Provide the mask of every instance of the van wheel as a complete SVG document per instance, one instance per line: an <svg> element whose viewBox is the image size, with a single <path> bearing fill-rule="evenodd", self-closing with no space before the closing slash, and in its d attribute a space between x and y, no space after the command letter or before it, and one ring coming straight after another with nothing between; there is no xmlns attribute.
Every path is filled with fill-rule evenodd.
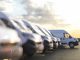
<svg viewBox="0 0 80 60"><path fill-rule="evenodd" d="M27 45L27 55L28 57L32 57L36 52L36 50L35 45L34 45L30 43L30 44Z"/></svg>
<svg viewBox="0 0 80 60"><path fill-rule="evenodd" d="M74 44L73 43L69 43L69 47L72 48L74 48Z"/></svg>
<svg viewBox="0 0 80 60"><path fill-rule="evenodd" d="M53 42L53 49L56 49L57 47L56 42Z"/></svg>
<svg viewBox="0 0 80 60"><path fill-rule="evenodd" d="M28 57L32 57L36 52L36 47L34 42L32 41L28 41L23 47L23 53L27 55Z"/></svg>

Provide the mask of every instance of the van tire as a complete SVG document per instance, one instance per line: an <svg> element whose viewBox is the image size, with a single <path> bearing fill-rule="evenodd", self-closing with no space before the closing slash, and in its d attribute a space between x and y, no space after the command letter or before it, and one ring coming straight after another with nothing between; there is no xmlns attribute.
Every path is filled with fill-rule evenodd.
<svg viewBox="0 0 80 60"><path fill-rule="evenodd" d="M70 44L69 42L69 47L72 48L74 48L74 44L71 42Z"/></svg>
<svg viewBox="0 0 80 60"><path fill-rule="evenodd" d="M56 49L57 48L56 45L55 43L53 49Z"/></svg>
<svg viewBox="0 0 80 60"><path fill-rule="evenodd" d="M35 42L34 42L30 40L28 41L27 42L24 46L23 49L24 55L25 53L28 57L32 57L36 52L36 49Z"/></svg>
<svg viewBox="0 0 80 60"><path fill-rule="evenodd" d="M49 49L48 43L49 45L48 41L44 40L44 49L42 53L43 54L45 54Z"/></svg>
<svg viewBox="0 0 80 60"><path fill-rule="evenodd" d="M53 49L57 49L58 48L56 44L57 43L53 41Z"/></svg>

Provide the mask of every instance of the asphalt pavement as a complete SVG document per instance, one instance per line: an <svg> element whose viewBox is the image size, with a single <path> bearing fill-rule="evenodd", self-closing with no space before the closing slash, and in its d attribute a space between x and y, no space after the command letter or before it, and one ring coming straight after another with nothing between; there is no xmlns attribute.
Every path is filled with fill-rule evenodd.
<svg viewBox="0 0 80 60"><path fill-rule="evenodd" d="M28 58L27 57L21 60L80 60L80 44L79 46L74 48L75 49L71 49L68 47L60 49L57 49L53 51L50 51L45 54L37 54L32 57Z"/></svg>

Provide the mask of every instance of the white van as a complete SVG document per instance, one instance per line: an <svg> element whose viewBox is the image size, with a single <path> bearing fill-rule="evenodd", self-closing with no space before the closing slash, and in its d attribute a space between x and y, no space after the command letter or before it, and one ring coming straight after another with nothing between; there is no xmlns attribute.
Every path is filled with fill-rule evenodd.
<svg viewBox="0 0 80 60"><path fill-rule="evenodd" d="M44 49L42 53L44 53L48 50L52 50L53 48L53 42L50 36L47 36L46 33L45 33L40 30L42 29L37 26L37 25L26 20L23 20L24 24L28 27L33 31L33 33L40 35L42 38L44 46Z"/></svg>
<svg viewBox="0 0 80 60"><path fill-rule="evenodd" d="M79 45L79 44L78 40L70 35L67 31L63 30L50 30L50 31L52 34L53 35L61 39L61 42L63 46L66 45L67 45L71 48L75 48L73 47Z"/></svg>
<svg viewBox="0 0 80 60"><path fill-rule="evenodd" d="M21 41L16 31L15 30L4 27L3 28L0 24L0 60L8 59L15 60L19 60L21 57L23 53L23 49L21 45L22 45Z"/></svg>
<svg viewBox="0 0 80 60"><path fill-rule="evenodd" d="M9 19L7 15L6 17L7 14L5 14L2 12L0 12L0 26L2 26L13 29L14 30L16 30L22 42L23 54L25 54L30 57L31 56L32 56L36 53L42 53L44 49L44 46L43 41L41 36L32 32L32 30L31 30L27 27L25 25L22 21L22 19L18 19L12 20L14 19Z"/></svg>

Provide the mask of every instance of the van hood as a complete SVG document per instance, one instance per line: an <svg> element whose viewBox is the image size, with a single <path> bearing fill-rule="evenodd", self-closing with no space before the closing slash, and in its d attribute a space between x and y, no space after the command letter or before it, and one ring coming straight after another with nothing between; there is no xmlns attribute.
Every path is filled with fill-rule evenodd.
<svg viewBox="0 0 80 60"><path fill-rule="evenodd" d="M12 43L21 43L21 41L19 37L18 36L17 32L11 29L5 28L0 27L0 43L7 43L5 42Z"/></svg>

